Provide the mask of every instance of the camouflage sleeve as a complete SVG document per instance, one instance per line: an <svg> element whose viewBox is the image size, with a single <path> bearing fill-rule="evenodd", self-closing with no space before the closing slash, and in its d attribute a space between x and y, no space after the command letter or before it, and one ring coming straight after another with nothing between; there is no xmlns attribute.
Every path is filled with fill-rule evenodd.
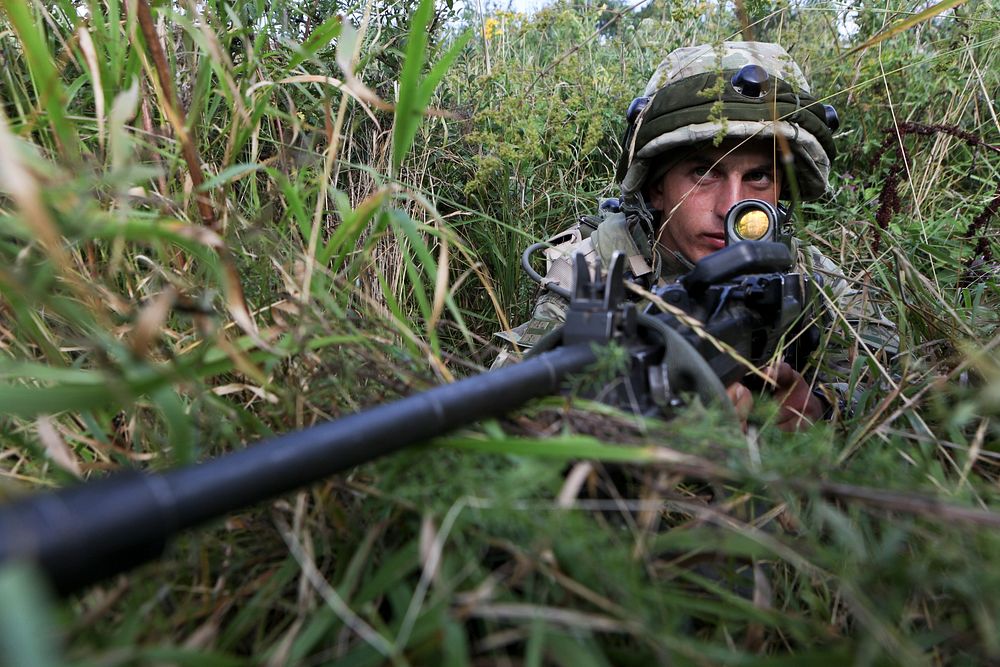
<svg viewBox="0 0 1000 667"><path fill-rule="evenodd" d="M815 363L814 392L827 406L826 419L835 419L852 414L863 397L866 387L873 383L872 372L888 376L891 359L898 353L898 336L894 322L885 316L881 306L866 286L849 280L835 263L812 246L800 251L800 259L822 287L825 312L821 340Z"/></svg>
<svg viewBox="0 0 1000 667"><path fill-rule="evenodd" d="M543 337L563 324L569 304L565 299L547 290L543 289L536 301L530 320L512 329L494 334L504 342L499 353L490 368L497 369L520 361L524 352L528 351Z"/></svg>
<svg viewBox="0 0 1000 667"><path fill-rule="evenodd" d="M499 368L521 360L524 353L532 348L543 337L564 323L569 306L566 299L542 287L537 298L530 320L510 330L498 332L494 335L504 341L499 354L492 364L491 369ZM590 240L583 238L579 223L549 239L552 246L545 250L546 268L543 284L554 284L568 290L571 286L573 271L572 258L577 252L585 255L593 273L597 255Z"/></svg>

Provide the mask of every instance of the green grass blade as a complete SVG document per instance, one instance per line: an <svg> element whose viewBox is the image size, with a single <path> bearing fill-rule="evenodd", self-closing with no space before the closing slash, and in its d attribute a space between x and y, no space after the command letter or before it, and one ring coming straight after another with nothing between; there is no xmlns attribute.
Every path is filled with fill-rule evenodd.
<svg viewBox="0 0 1000 667"><path fill-rule="evenodd" d="M96 371L73 368L54 367L47 364L16 360L0 360L0 379L21 378L32 379L47 382L60 382L75 385L89 385L94 386L103 385L106 380L104 374Z"/></svg>
<svg viewBox="0 0 1000 667"><path fill-rule="evenodd" d="M405 60L399 83L399 92L395 112L395 120L393 129L391 175L397 175L404 159L409 150L423 114L423 108L419 105L420 76L425 62L428 39L427 28L434 10L434 0L422 0L412 18L408 35Z"/></svg>
<svg viewBox="0 0 1000 667"><path fill-rule="evenodd" d="M135 657L143 664L168 664L180 667L247 667L258 663L254 660L207 651L187 648L167 647L153 647L141 649Z"/></svg>
<svg viewBox="0 0 1000 667"><path fill-rule="evenodd" d="M363 201L351 211L345 211L341 222L326 245L317 255L317 259L320 264L326 264L333 258L337 258L333 272L337 272L346 260L349 253L354 251L358 240L374 216L380 213L382 205L388 196L386 191L380 190Z"/></svg>
<svg viewBox="0 0 1000 667"><path fill-rule="evenodd" d="M434 440L432 445L462 450L486 453L552 458L560 460L589 459L622 462L647 462L657 460L653 449L639 447L609 445L589 436L565 436L557 438L534 439L530 438L509 438L498 440L491 440L462 436L452 436Z"/></svg>
<svg viewBox="0 0 1000 667"><path fill-rule="evenodd" d="M95 391L93 384L85 385L59 385L51 387L0 385L0 402L4 407L5 414L28 419L44 414L55 414L67 411L93 410L105 407L121 398L117 392Z"/></svg>
<svg viewBox="0 0 1000 667"><path fill-rule="evenodd" d="M474 34L472 30L467 30L456 39L454 43L445 54L431 69L419 86L417 97L417 103L420 108L426 107L434 91L446 73L464 49Z"/></svg>
<svg viewBox="0 0 1000 667"><path fill-rule="evenodd" d="M293 70L307 60L311 59L321 50L340 35L344 23L339 15L334 15L315 28L301 45L293 46L295 54L288 64L288 69Z"/></svg>
<svg viewBox="0 0 1000 667"><path fill-rule="evenodd" d="M8 564L0 568L0 664L21 667L56 667L63 664L54 649L57 644L51 604L43 584L36 571L20 564Z"/></svg>
<svg viewBox="0 0 1000 667"><path fill-rule="evenodd" d="M606 658L591 638L586 634L579 636L572 636L556 633L550 633L546 639L550 649L548 656L552 663L561 667L611 667L611 663Z"/></svg>
<svg viewBox="0 0 1000 667"><path fill-rule="evenodd" d="M185 408L184 402L178 394L169 387L165 387L153 393L151 397L167 424L167 440L165 444L170 448L174 464L179 466L194 463L197 457L195 449L195 432L192 421Z"/></svg>
<svg viewBox="0 0 1000 667"><path fill-rule="evenodd" d="M860 45L850 50L846 55L849 56L872 47L905 31L914 26L931 19L944 12L964 4L967 0L943 0L892 26L887 30L866 41Z"/></svg>
<svg viewBox="0 0 1000 667"><path fill-rule="evenodd" d="M227 185L240 180L249 174L259 171L263 168L261 164L255 164L241 163L228 166L216 175L204 182L199 188L199 192L204 192L211 191L223 185Z"/></svg>
<svg viewBox="0 0 1000 667"><path fill-rule="evenodd" d="M42 21L36 20L31 11L31 3L15 0L4 0L3 6L21 42L41 104L48 117L49 123L55 134L62 156L73 163L79 163L81 156L81 147L75 126L66 114L67 93L60 78L41 27Z"/></svg>

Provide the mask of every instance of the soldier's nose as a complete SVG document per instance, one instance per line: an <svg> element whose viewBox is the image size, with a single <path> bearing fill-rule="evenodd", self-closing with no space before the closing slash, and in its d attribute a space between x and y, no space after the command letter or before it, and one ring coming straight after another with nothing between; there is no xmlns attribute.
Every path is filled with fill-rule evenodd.
<svg viewBox="0 0 1000 667"><path fill-rule="evenodd" d="M723 218L734 204L745 198L741 181L741 179L729 178L724 182L723 186L719 189L715 204L716 202L715 214Z"/></svg>

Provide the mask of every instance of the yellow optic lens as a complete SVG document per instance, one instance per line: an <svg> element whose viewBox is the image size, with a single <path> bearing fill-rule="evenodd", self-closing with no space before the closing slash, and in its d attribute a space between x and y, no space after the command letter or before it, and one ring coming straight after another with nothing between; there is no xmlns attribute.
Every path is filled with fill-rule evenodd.
<svg viewBox="0 0 1000 667"><path fill-rule="evenodd" d="M769 227L769 219L766 213L760 210L750 210L743 214L736 222L734 226L734 231L742 238L748 240L759 240L767 234Z"/></svg>

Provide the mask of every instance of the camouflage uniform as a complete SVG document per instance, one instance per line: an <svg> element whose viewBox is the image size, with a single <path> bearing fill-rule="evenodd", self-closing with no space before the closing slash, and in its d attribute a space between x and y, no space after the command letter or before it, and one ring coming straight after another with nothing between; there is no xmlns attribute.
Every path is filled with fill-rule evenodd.
<svg viewBox="0 0 1000 667"><path fill-rule="evenodd" d="M817 199L826 191L831 159L835 155L829 112L812 97L802 71L781 47L773 44L744 42L676 49L666 57L647 85L638 116L631 120L617 174L622 190L622 211L584 217L579 223L550 239L546 252L547 270L543 282L571 289L573 255L583 253L593 273L598 260L607 268L615 250L627 255L626 272L647 285L665 284L688 272L694 266L683 256L653 244L658 227L645 203L642 187L665 174L674 156L716 138L759 139L782 137L793 154L795 189L803 200ZM895 328L861 292L850 285L837 266L814 247L797 247L798 271L813 275L824 288L830 303L850 332L857 332L873 349L895 354ZM528 322L497 335L507 343L492 367L505 366L563 323L569 305L565 299L543 288ZM850 370L853 352L845 342L851 334L825 349L821 372L815 377L817 391L831 408L844 407L853 401L840 377ZM735 73L747 65L758 65L773 79L764 93L749 97L737 87ZM716 116L720 100L723 118ZM725 82L720 93L719 77ZM788 183L782 195L788 196Z"/></svg>
<svg viewBox="0 0 1000 667"><path fill-rule="evenodd" d="M795 271L813 276L817 284L822 286L832 307L831 327L838 321L844 326L840 336L823 350L815 377L816 391L834 411L847 409L855 400L845 379L849 375L855 352L846 342L857 332L871 352L886 356L894 356L898 348L894 325L865 294L846 279L836 264L813 246L798 246ZM654 253L647 240L624 225L624 216L617 214L600 220L590 217L551 239L552 248L545 250L547 269L544 279L566 289L572 288L572 259L577 252L583 253L593 274L599 258L602 266L607 267L615 250L625 252L634 275L660 285L671 282L688 272L693 266L682 257L665 251L659 246ZM542 289L533 309L530 320L511 330L499 332L495 335L505 342L492 367L498 368L516 361L543 337L563 324L569 307L568 301L555 293Z"/></svg>

